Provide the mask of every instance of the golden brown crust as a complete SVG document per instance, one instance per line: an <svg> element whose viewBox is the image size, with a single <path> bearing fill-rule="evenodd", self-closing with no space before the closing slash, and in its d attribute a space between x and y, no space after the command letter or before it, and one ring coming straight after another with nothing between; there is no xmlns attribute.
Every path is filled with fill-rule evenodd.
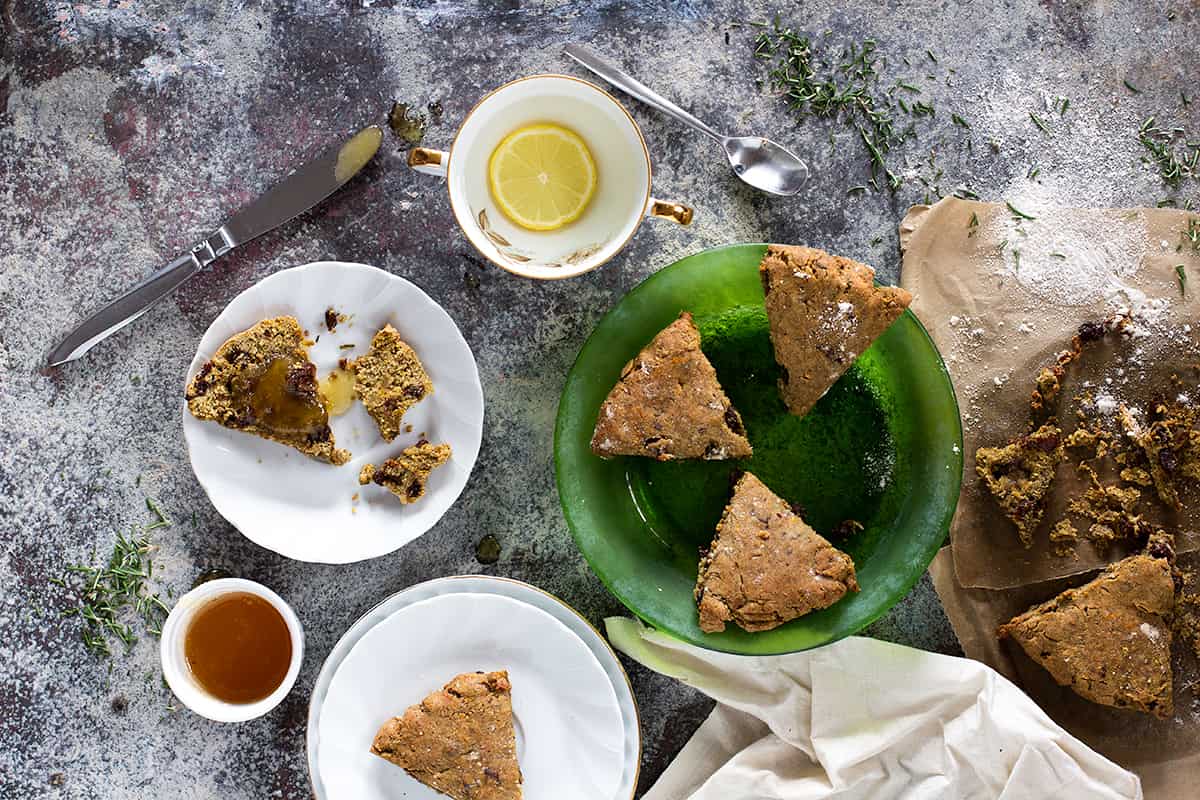
<svg viewBox="0 0 1200 800"><path fill-rule="evenodd" d="M402 716L392 718L380 728L371 747L371 752L401 767L418 781L457 800L520 800L522 777L517 759L511 700L511 688L506 671L464 673L455 677L441 690L428 695L422 702L407 709Z"/></svg>
<svg viewBox="0 0 1200 800"><path fill-rule="evenodd" d="M350 452L336 448L327 413L318 391L315 366L308 359L303 330L294 317L282 316L264 320L225 341L209 361L204 364L186 388L188 410L198 419L215 421L226 427L249 433L290 446L309 456L337 465L345 464L350 458Z"/></svg>
<svg viewBox="0 0 1200 800"><path fill-rule="evenodd" d="M347 362L347 368L354 372L356 393L376 423L384 440L390 442L401 432L403 418L408 409L434 392L434 387L416 353L400 336L399 332L388 323L374 335L369 352L357 359Z"/></svg>
<svg viewBox="0 0 1200 800"><path fill-rule="evenodd" d="M601 406L591 444L592 453L606 457L621 455L644 456L659 460L688 459L719 460L751 456L752 450L741 419L721 387L714 369L700 348L700 336L690 313L684 311L678 319L662 331L623 368L620 378Z"/></svg>
<svg viewBox="0 0 1200 800"><path fill-rule="evenodd" d="M1016 528L1021 542L1027 548L1032 546L1034 534L1044 516L1046 499L1053 482L1057 467L1064 457L1062 433L1054 424L1047 423L1031 434L1024 435L1002 447L981 447L975 455L976 472L1008 518Z"/></svg>
<svg viewBox="0 0 1200 800"><path fill-rule="evenodd" d="M724 630L726 622L731 620L747 631L768 630L817 609L828 607L842 598L847 591L859 591L852 559L825 540L792 511L787 504L751 473L746 472L738 482L708 552L701 561L695 591L701 630L712 633Z"/></svg>
<svg viewBox="0 0 1200 800"><path fill-rule="evenodd" d="M776 360L781 367L780 392L790 412L803 417L854 362L907 308L912 298L908 291L895 287L876 287L873 267L812 248L770 244L759 268Z"/></svg>
<svg viewBox="0 0 1200 800"><path fill-rule="evenodd" d="M366 464L360 471L358 480L361 486L373 482L388 489L404 504L410 504L420 499L424 494L430 473L450 459L452 452L449 444L434 445L423 441L404 450L394 458L388 459L379 465Z"/></svg>
<svg viewBox="0 0 1200 800"><path fill-rule="evenodd" d="M1171 657L1172 630L1168 620L1174 605L1175 590L1168 559L1136 554L1109 566L1099 576L1083 586L1067 590L1051 600L1031 608L998 629L998 636L1015 640L1033 661L1045 668L1058 684L1068 687L1087 700L1112 707L1132 709L1164 718L1173 716Z"/></svg>

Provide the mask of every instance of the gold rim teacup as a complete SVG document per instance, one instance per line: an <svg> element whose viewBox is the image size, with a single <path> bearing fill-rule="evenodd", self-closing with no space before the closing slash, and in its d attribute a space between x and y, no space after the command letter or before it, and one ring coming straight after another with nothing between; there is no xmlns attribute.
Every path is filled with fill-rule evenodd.
<svg viewBox="0 0 1200 800"><path fill-rule="evenodd" d="M456 134L449 152L420 147L410 150L407 164L417 171L445 177L452 208L464 235L483 256L507 271L526 277L547 280L573 277L602 266L625 247L647 216L670 219L682 225L690 224L694 212L687 205L655 199L651 194L652 162L642 132L627 110L610 94L591 83L571 76L549 74L526 77L500 86L482 98L466 116ZM598 176L596 192L580 219L553 231L531 231L514 224L499 210L490 194L487 172L490 155L503 138L516 129L535 123L557 123L574 131L584 139L596 163Z"/></svg>

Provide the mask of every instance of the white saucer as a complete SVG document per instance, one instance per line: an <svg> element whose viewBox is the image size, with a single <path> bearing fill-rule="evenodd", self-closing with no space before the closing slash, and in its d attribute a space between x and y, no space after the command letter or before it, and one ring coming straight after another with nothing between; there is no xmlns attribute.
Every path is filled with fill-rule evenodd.
<svg viewBox="0 0 1200 800"><path fill-rule="evenodd" d="M316 798L415 798L432 800L442 797L368 751L377 727L463 671L507 669L510 677L524 795L527 800L570 797L585 800L628 800L635 790L640 759L640 736L636 709L626 676L610 647L583 618L555 598L527 584L500 578L465 576L432 580L396 594L363 616L338 642L323 666L312 695L308 724L308 761Z"/></svg>
<svg viewBox="0 0 1200 800"><path fill-rule="evenodd" d="M194 472L217 511L253 542L293 559L326 563L346 563L388 554L424 533L439 520L462 492L478 454L483 425L483 397L474 357L451 317L411 282L370 266L338 262L319 262L275 273L235 297L207 330L189 369L188 381L227 338L271 316L292 315L316 342L308 351L321 377L336 367L339 358L364 355L376 330L390 322L418 354L436 389L404 416L414 429L386 444L360 402L330 422L338 446L353 452L352 461L339 467L319 462L283 445L194 418L181 400L184 434ZM358 486L357 475L364 463L378 463L417 441L423 434L430 442L451 444L452 459L432 473L425 497L406 507L380 486ZM351 318L327 332L324 314L329 307Z"/></svg>

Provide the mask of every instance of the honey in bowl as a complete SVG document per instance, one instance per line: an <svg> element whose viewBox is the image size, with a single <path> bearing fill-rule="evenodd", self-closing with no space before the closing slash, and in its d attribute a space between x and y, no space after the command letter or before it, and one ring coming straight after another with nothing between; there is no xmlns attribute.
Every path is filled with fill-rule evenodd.
<svg viewBox="0 0 1200 800"><path fill-rule="evenodd" d="M271 695L284 681L291 663L293 643L287 623L279 611L266 598L247 592L229 592L208 601L195 612L184 634L184 655L192 676L203 690L221 701L236 704L254 703Z"/></svg>

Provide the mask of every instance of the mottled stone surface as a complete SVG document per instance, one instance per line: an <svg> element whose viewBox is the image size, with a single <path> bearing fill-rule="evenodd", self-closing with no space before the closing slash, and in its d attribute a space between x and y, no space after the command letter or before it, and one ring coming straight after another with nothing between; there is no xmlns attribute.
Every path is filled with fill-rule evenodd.
<svg viewBox="0 0 1200 800"><path fill-rule="evenodd" d="M1166 195L1159 178L1138 162L1137 124L1147 115L1200 132L1199 103L1182 106L1178 95L1199 72L1197 6L1184 0L1159 3L1027 2L805 3L803 10L724 0L660 2L346 2L278 4L120 0L79 4L2 0L0 18L0 797L304 798L308 792L304 745L307 699L322 660L344 629L380 598L431 576L480 571L528 580L568 600L595 621L622 610L579 557L562 521L552 475L552 430L558 392L571 361L598 318L637 281L687 253L728 242L768 240L814 244L877 265L884 279L897 278L896 226L906 207L925 193L922 176L946 192L965 185L988 199L1031 194L1075 204L1152 204ZM321 258L368 262L417 282L453 315L477 355L488 408L483 446L472 480L461 500L428 535L389 557L340 567L292 563L249 543L214 513L188 467L178 417L183 374L202 332L233 295L274 271ZM586 42L630 67L719 127L771 135L810 155L816 176L809 192L788 201L755 194L735 181L712 144L633 103L656 159L655 193L697 206L691 229L648 223L625 255L595 273L568 282L529 283L483 265L455 229L442 184L406 171L397 140L356 181L318 210L238 251L79 363L45 373L42 357L72 323L193 241L303 158L365 123L383 120L393 100L439 105L426 142L443 146L477 96L506 79L540 71L578 72L558 53L571 40ZM155 639L147 637L109 666L81 648L77 619L59 619L68 595L48 582L67 564L108 552L116 531L146 520L144 495L158 497L178 524L157 534L157 585L176 596L213 565L271 585L292 603L307 627L308 655L295 690L271 715L245 725L219 725L178 710L160 680ZM751 31L734 24L778 12L804 31L877 40L888 78L919 82L939 110L891 160L907 183L895 194L846 195L867 177L854 131L822 120L796 125L777 98L758 86ZM630 668L644 723L643 790L661 772L711 706L703 696L641 668ZM945 653L958 647L925 579L870 634ZM474 548L485 533L501 542L500 560L481 567ZM1060 95L1072 100L1061 119L1045 107ZM1030 111L1049 118L1050 136L1032 125Z"/></svg>

